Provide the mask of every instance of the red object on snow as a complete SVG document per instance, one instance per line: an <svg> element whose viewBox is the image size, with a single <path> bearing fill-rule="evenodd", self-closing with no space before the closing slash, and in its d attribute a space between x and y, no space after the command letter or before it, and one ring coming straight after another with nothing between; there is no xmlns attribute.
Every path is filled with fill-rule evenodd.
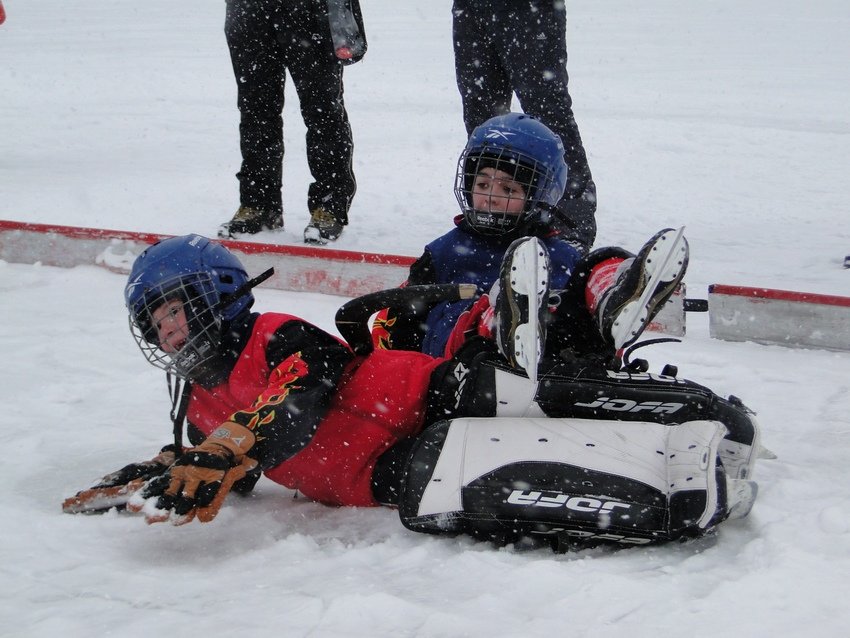
<svg viewBox="0 0 850 638"><path fill-rule="evenodd" d="M6 15L5 10L2 3L2 0L0 0L0 25L2 25L5 21Z"/></svg>

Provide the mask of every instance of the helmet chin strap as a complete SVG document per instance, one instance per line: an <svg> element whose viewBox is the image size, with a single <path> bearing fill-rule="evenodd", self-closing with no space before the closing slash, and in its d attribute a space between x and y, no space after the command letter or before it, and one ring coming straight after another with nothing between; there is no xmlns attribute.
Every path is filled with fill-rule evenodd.
<svg viewBox="0 0 850 638"><path fill-rule="evenodd" d="M170 415L173 426L173 433L175 449L175 454L179 456L182 452L183 444L183 427L191 393L191 382L187 380L183 382L181 387L180 378L169 372L167 375L167 380L172 402L172 407Z"/></svg>
<svg viewBox="0 0 850 638"><path fill-rule="evenodd" d="M559 224L572 229L576 224L567 217L555 207L545 203L537 202L528 212L524 213L517 227L520 235L535 236L539 236L543 237L552 232L553 224L553 220L558 220Z"/></svg>
<svg viewBox="0 0 850 638"><path fill-rule="evenodd" d="M258 285L271 277L274 273L274 268L270 268L264 272L248 281L232 293L225 294L215 306L212 310L218 312L234 302L249 292Z"/></svg>

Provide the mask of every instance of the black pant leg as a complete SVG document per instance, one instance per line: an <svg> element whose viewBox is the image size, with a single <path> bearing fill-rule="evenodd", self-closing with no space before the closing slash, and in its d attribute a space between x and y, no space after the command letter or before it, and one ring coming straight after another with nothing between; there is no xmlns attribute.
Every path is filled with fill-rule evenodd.
<svg viewBox="0 0 850 638"><path fill-rule="evenodd" d="M240 112L240 145L242 157L241 169L237 175L240 186L240 204L268 211L282 212L282 160L284 151L282 113L284 102L285 70L281 48L275 36L274 19L276 3L265 0L227 0L225 27L225 33L237 86L238 107Z"/></svg>
<svg viewBox="0 0 850 638"><path fill-rule="evenodd" d="M566 10L562 3L542 2L519 2L499 14L493 29L513 87L525 112L537 117L562 138L565 148L565 157L570 170L568 193L581 192L591 176L586 154L574 116L568 86L566 35Z"/></svg>
<svg viewBox="0 0 850 638"><path fill-rule="evenodd" d="M306 141L308 165L314 180L308 191L308 206L311 211L319 207L323 208L343 224L348 224L348 212L356 190L356 182L353 170L353 138L344 101L343 64L332 55L332 49L327 40L331 36L324 24L314 23L310 30L314 32L309 38L306 33L289 32L282 35L286 64L299 98L301 113L307 129ZM316 16L317 22L323 16Z"/></svg>
<svg viewBox="0 0 850 638"><path fill-rule="evenodd" d="M503 65L498 51L495 47L492 23L495 8L490 0L455 0L453 7L453 43L457 86L462 100L463 116L467 134L471 134L476 127L492 117L510 112L513 90L509 77Z"/></svg>
<svg viewBox="0 0 850 638"><path fill-rule="evenodd" d="M596 190L579 130L572 108L572 101L568 88L566 29L566 9L563 3L557 3L546 0L533 0L521 2L504 2L501 10L497 11L491 27L496 48L501 54L506 73L524 111L537 117L561 138L565 148L565 160L570 170L564 197L558 205L569 225L563 229L567 239L574 241L587 250L593 245L596 233Z"/></svg>

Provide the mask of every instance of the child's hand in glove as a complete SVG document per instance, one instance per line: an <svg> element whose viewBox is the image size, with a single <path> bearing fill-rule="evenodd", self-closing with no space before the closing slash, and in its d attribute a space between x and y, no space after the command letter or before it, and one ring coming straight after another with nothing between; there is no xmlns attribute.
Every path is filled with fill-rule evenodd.
<svg viewBox="0 0 850 638"><path fill-rule="evenodd" d="M168 487L162 492L163 482L150 481L150 489L144 489L130 500L127 508L132 511L144 511L148 524L170 520L175 526L190 522L196 515L201 522L209 522L216 516L224 500L235 482L245 477L246 473L257 466L257 461L247 456L256 439L252 431L233 422L226 422L220 426L200 445L185 452L170 469Z"/></svg>
<svg viewBox="0 0 850 638"><path fill-rule="evenodd" d="M119 485L124 485L136 479L141 478L147 479L153 476L161 474L174 463L177 457L174 444L163 447L159 454L151 460L127 465L122 468L103 477L93 489L98 488L113 487Z"/></svg>
<svg viewBox="0 0 850 638"><path fill-rule="evenodd" d="M79 492L63 502L63 512L68 513L102 513L113 507L122 508L135 493L151 478L163 475L175 461L176 457L174 444L163 447L157 456L150 460L127 465L103 477L91 488Z"/></svg>

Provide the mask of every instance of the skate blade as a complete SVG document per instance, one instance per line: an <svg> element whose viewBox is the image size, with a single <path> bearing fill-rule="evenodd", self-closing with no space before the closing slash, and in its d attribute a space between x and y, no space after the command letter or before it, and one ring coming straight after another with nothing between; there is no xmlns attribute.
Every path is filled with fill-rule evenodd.
<svg viewBox="0 0 850 638"><path fill-rule="evenodd" d="M763 446L759 445L757 458L765 460L774 460L778 459L778 455L773 452L769 449Z"/></svg>
<svg viewBox="0 0 850 638"><path fill-rule="evenodd" d="M649 316L655 308L656 304L650 304L650 300L655 296L657 288L664 282L673 282L680 278L686 263L682 256L687 254L687 241L684 237L685 226L681 226L676 232L672 230L658 237L645 261L650 278L641 295L635 300L624 305L610 330L616 349L630 345L640 334L649 321Z"/></svg>
<svg viewBox="0 0 850 638"><path fill-rule="evenodd" d="M548 291L548 255L544 246L537 239L529 239L517 248L511 258L510 288L511 287L510 301L513 312L526 319L526 323L519 324L513 328L512 360L516 366L523 368L532 382L537 382L538 366L541 353L541 343L539 325L538 309Z"/></svg>
<svg viewBox="0 0 850 638"><path fill-rule="evenodd" d="M512 290L517 294L532 297L539 303L548 286L548 261L544 246L536 240L529 240L517 248L511 259L511 270L510 281Z"/></svg>
<svg viewBox="0 0 850 638"><path fill-rule="evenodd" d="M526 372L531 380L536 382L539 350L539 336L535 321L517 327L514 333L514 359L517 366L523 368Z"/></svg>

